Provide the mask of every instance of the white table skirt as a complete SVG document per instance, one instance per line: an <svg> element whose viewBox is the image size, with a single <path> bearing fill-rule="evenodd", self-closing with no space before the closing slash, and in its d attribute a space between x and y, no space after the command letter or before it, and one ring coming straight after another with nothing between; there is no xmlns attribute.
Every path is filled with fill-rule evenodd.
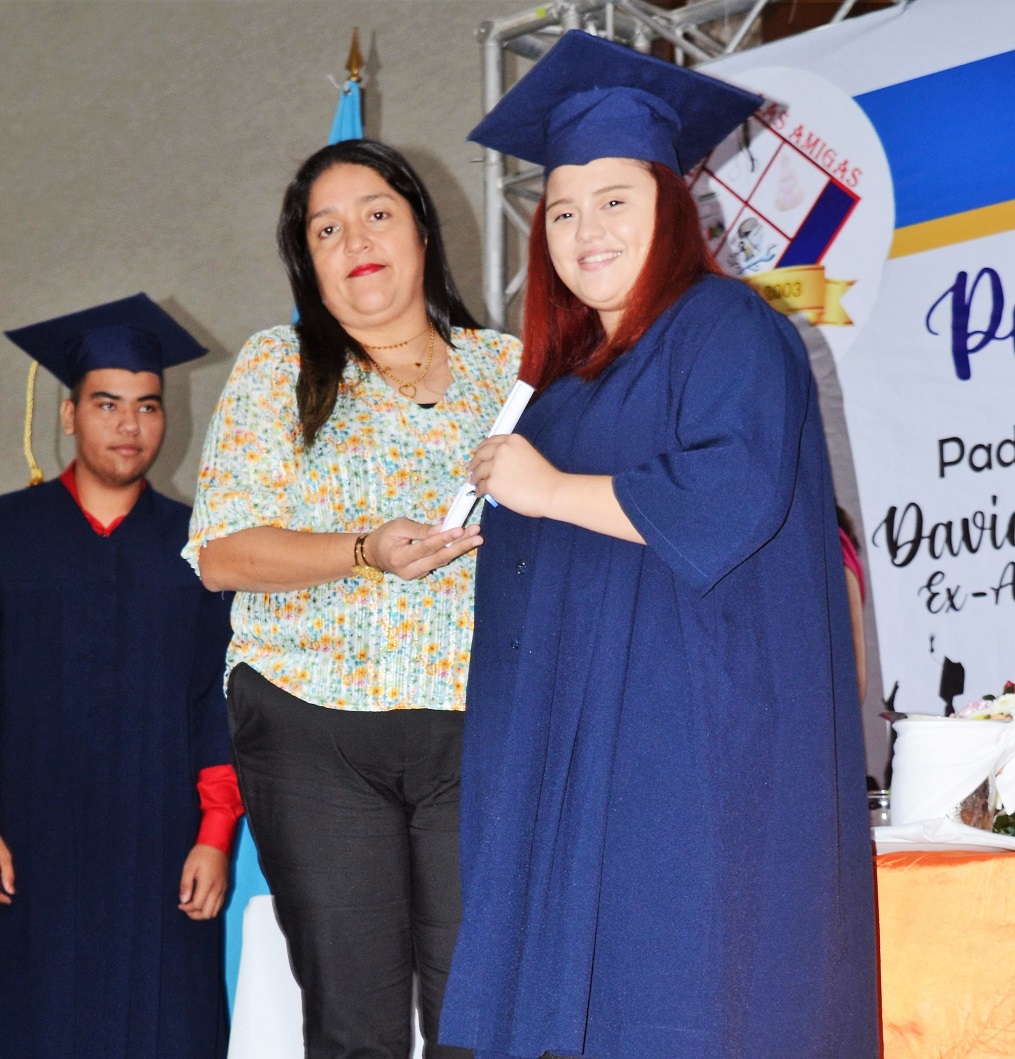
<svg viewBox="0 0 1015 1059"><path fill-rule="evenodd" d="M273 901L269 894L251 897L243 914L242 943L228 1054L228 1059L303 1059L302 1016L300 991L291 973L285 941L275 917ZM412 1059L422 1059L422 1044L417 1011L414 1016L414 1045Z"/></svg>

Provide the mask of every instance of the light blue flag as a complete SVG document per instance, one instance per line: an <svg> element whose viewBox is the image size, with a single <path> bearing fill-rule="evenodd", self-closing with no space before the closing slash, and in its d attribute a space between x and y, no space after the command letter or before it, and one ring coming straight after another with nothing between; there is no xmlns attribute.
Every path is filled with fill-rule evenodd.
<svg viewBox="0 0 1015 1059"><path fill-rule="evenodd" d="M341 88L330 134L328 140L329 145L346 140L363 138L363 131L360 86L357 81L346 80Z"/></svg>

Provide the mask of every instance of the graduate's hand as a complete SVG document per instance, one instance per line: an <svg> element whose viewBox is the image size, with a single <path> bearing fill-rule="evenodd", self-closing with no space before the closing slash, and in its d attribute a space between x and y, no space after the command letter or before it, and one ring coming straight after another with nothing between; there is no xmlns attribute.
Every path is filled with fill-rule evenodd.
<svg viewBox="0 0 1015 1059"><path fill-rule="evenodd" d="M471 482L476 486L477 496L489 495L497 502L520 514L532 517L550 517L555 492L568 476L554 467L522 436L515 434L488 437L478 446L468 467Z"/></svg>
<svg viewBox="0 0 1015 1059"><path fill-rule="evenodd" d="M363 543L363 556L368 564L407 580L418 579L482 544L478 525L441 531L440 526L431 526L403 518L397 518L378 527L369 533Z"/></svg>
<svg viewBox="0 0 1015 1059"><path fill-rule="evenodd" d="M179 909L193 920L205 920L214 918L222 908L227 890L229 869L227 856L223 852L209 845L197 844L192 848L185 862L181 878Z"/></svg>
<svg viewBox="0 0 1015 1059"><path fill-rule="evenodd" d="M469 467L470 477L479 495L485 495L521 515L554 519L633 543L645 544L644 539L621 507L614 492L612 476L606 475L590 475L562 472L545 459L525 438L515 434L488 437L477 448Z"/></svg>
<svg viewBox="0 0 1015 1059"><path fill-rule="evenodd" d="M0 836L0 905L10 905L15 891L15 876L12 856L9 849Z"/></svg>

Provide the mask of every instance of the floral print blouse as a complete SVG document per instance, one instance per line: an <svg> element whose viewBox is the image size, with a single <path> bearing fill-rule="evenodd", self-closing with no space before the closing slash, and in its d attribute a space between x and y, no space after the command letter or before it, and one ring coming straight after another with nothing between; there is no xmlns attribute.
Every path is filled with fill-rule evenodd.
<svg viewBox="0 0 1015 1059"><path fill-rule="evenodd" d="M449 357L453 380L442 401L427 409L401 396L374 373L351 360L332 415L309 450L303 447L296 409L295 387L299 369L298 341L292 326L277 326L254 335L242 349L218 404L205 443L188 543L183 554L196 569L200 549L208 541L259 525L314 532L365 532L399 515L430 524L441 522L464 479L471 453L488 431L517 376L521 346L516 338L488 330L453 330ZM227 672L243 661L278 687L306 701L330 708L367 711L414 708L463 710L473 621L474 555L469 554L419 580L406 582L389 573L379 585L356 576L298 591L274 593L237 592L232 611L233 636L227 658Z"/></svg>

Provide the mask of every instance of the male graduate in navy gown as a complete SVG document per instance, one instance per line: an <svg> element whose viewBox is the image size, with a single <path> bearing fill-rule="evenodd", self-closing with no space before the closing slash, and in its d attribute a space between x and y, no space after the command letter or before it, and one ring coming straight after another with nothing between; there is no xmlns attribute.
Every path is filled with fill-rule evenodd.
<svg viewBox="0 0 1015 1059"><path fill-rule="evenodd" d="M163 441L162 371L206 352L167 313L142 294L7 334L71 389L60 410L63 430L75 439L76 458L59 479L0 497L0 1055L8 1059L211 1059L226 1055L226 1019L219 918L228 880L228 856L240 804L229 752L221 673L229 636L228 599L205 591L182 558L190 509L157 493L144 479Z"/></svg>

